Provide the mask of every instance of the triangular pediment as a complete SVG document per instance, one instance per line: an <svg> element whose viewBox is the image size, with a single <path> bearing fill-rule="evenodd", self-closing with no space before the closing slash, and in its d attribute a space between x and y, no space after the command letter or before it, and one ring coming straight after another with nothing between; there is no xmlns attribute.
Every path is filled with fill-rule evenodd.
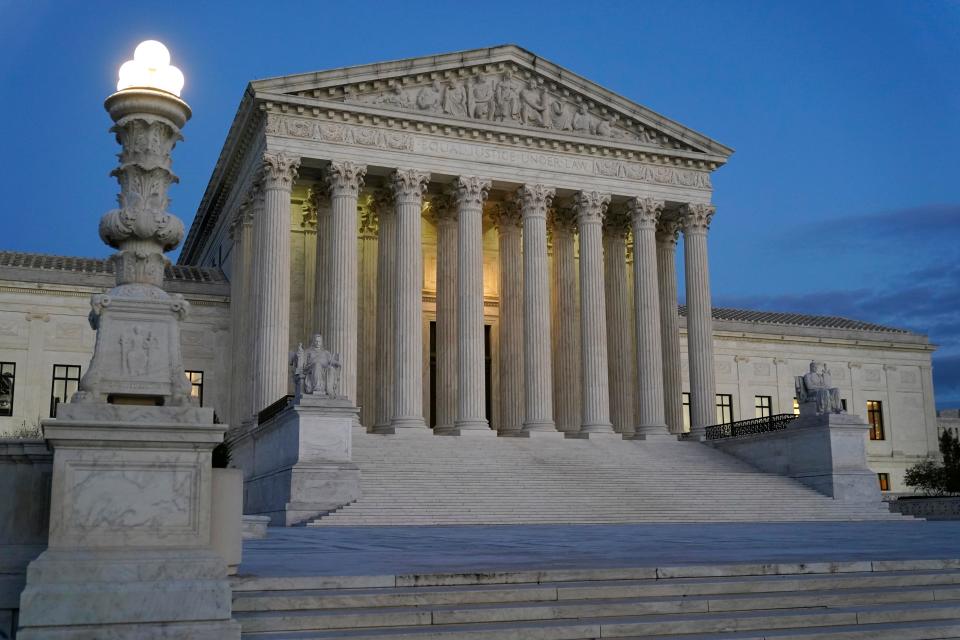
<svg viewBox="0 0 960 640"><path fill-rule="evenodd" d="M599 143L705 155L722 164L733 150L514 45L352 67L255 81L251 85L256 95L285 95L374 109L382 112L457 124L505 129L539 135L551 135L588 140Z"/></svg>

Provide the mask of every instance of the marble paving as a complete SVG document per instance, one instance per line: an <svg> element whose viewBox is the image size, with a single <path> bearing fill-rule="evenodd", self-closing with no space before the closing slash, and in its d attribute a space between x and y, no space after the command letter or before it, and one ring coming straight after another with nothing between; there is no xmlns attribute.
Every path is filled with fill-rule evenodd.
<svg viewBox="0 0 960 640"><path fill-rule="evenodd" d="M403 574L569 568L594 568L747 563L960 558L960 522L905 521L901 522L650 524L620 525L429 526L313 528L270 528L267 540L246 540L239 575L277 576L332 575L398 575Z"/></svg>

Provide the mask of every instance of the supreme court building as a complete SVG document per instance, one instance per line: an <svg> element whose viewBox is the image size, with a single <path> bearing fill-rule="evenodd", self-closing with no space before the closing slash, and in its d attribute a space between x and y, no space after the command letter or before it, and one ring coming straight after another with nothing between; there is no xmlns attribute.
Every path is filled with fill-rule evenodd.
<svg viewBox="0 0 960 640"><path fill-rule="evenodd" d="M167 279L201 311L184 327L184 365L201 379L201 393L235 429L252 424L262 410L290 393L289 353L318 333L342 362L341 390L360 407L361 426L374 433L399 434L432 428L436 434L534 437L617 434L639 438L664 438L723 422L793 412L794 379L814 359L827 362L850 410L871 420L870 463L888 489L903 491L902 470L936 450L937 430L928 339L916 333L840 318L711 308L708 245L711 224L724 224L711 202L713 172L729 159L732 149L513 45L255 81L247 88L182 251ZM78 329L76 341L52 328L36 339L37 320L81 326L86 292L100 285L74 274L100 273L92 260L73 269L36 257L8 254L0 264L4 309L0 323L0 358L41 381L50 365L84 363L93 339ZM685 279L680 282L675 266L681 237ZM677 308L681 287L687 305Z"/></svg>

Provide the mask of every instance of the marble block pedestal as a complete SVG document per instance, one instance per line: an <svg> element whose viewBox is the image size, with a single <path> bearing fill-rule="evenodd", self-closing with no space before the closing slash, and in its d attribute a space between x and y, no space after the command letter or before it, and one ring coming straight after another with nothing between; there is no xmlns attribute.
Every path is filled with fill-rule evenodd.
<svg viewBox="0 0 960 640"><path fill-rule="evenodd" d="M710 445L745 461L761 470L787 476L837 500L843 501L881 504L881 495L876 474L867 467L866 442L869 426L861 417L851 414L815 414L801 415L781 431L707 441Z"/></svg>
<svg viewBox="0 0 960 640"><path fill-rule="evenodd" d="M45 434L54 450L48 549L28 566L26 587L20 597L20 639L76 640L93 638L132 639L239 638L240 626L231 619L231 592L223 559L211 549L211 449L222 440L225 425L213 424L213 410L186 406L133 406L93 403L60 405L57 419L44 422Z"/></svg>
<svg viewBox="0 0 960 640"><path fill-rule="evenodd" d="M360 497L360 471L352 461L352 434L359 410L348 399L303 395L294 402L261 424L250 427L233 439L234 461L244 469L244 512L248 515L269 516L272 526L290 526L300 524L350 503Z"/></svg>

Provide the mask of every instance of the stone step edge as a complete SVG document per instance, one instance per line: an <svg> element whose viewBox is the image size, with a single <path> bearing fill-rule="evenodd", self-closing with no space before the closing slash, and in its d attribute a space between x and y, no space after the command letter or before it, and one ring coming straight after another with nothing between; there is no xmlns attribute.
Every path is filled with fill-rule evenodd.
<svg viewBox="0 0 960 640"><path fill-rule="evenodd" d="M482 571L458 573L422 573L391 575L260 577L239 575L231 579L233 591L262 591L308 589L336 589L388 587L444 586L573 582L586 582L594 580L664 580L678 578L696 578L886 572L960 569L960 558L938 559L868 560L825 562L788 562L630 567L599 569L571 569Z"/></svg>

